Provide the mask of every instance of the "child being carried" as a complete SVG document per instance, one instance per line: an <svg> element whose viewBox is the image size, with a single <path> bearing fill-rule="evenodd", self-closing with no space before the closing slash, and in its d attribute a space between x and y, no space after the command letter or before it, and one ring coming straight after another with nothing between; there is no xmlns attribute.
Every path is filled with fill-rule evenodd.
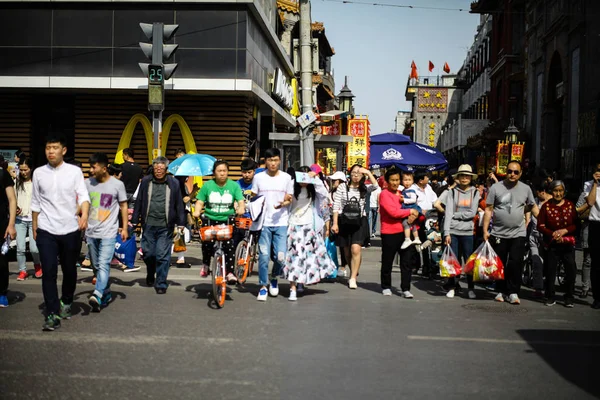
<svg viewBox="0 0 600 400"><path fill-rule="evenodd" d="M416 209L420 215L412 224L408 222L408 218L403 220L403 224L405 239L400 249L405 249L414 244L418 245L422 244L419 238L419 223L422 216L422 210L417 204L417 193L412 187L414 183L414 177L412 173L408 172L402 172L402 185L404 189L402 192L402 197L401 201L403 209ZM411 232L413 237L411 241Z"/></svg>

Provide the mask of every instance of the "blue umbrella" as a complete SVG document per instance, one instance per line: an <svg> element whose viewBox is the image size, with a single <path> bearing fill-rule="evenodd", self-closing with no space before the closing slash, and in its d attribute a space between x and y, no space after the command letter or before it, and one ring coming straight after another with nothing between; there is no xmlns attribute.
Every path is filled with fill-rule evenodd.
<svg viewBox="0 0 600 400"><path fill-rule="evenodd" d="M212 156L204 154L187 154L170 163L168 169L169 172L176 176L205 176L213 174L213 166L216 158Z"/></svg>
<svg viewBox="0 0 600 400"><path fill-rule="evenodd" d="M392 143L374 143L371 140L370 153L370 166L389 167L394 165L406 171L414 171L420 169L425 169L431 171L443 169L447 168L447 162L444 156L436 149L428 146L410 141L396 144Z"/></svg>

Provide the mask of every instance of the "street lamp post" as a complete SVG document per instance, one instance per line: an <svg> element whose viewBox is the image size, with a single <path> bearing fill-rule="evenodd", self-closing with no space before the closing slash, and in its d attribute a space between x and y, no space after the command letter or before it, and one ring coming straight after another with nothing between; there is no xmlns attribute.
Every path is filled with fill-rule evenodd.
<svg viewBox="0 0 600 400"><path fill-rule="evenodd" d="M505 139L507 143L508 141L509 147L509 158L508 162L512 161L512 150L513 144L517 143L519 131L514 124L514 118L511 118L510 121L509 125L504 132L505 134Z"/></svg>
<svg viewBox="0 0 600 400"><path fill-rule="evenodd" d="M342 120L342 132L347 132L348 125L347 120L354 116L353 101L354 95L348 87L348 78L346 75L344 85L337 97L339 102L339 106L342 111L346 112L348 116ZM341 151L344 148L341 146L337 153L346 153ZM347 168L345 160L342 164L343 169ZM346 160L345 156L341 156L341 159Z"/></svg>

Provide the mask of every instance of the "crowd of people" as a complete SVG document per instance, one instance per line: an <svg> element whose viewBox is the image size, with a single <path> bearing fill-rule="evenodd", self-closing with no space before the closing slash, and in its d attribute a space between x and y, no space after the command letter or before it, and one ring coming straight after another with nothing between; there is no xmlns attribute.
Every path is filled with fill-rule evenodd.
<svg viewBox="0 0 600 400"><path fill-rule="evenodd" d="M111 165L106 154L96 153L90 157L89 179L85 179L81 167L65 162L66 144L62 137L48 137L45 147L47 164L35 169L31 159L18 151L10 172L5 164L0 170L0 229L6 241L17 240L18 281L27 279L26 257L27 239L34 267L33 277L41 279L45 305L44 330L53 331L70 317L83 238L87 244L87 260L80 267L93 266L95 287L87 302L97 313L111 303L110 268L116 245L135 239L135 228L141 227L140 253L146 266L146 284L160 294L168 292L168 276L172 255L177 257L177 266L186 266L183 252L178 255L172 241L179 236L190 236L198 220L202 226L232 224L235 217L253 218L251 231L258 243L258 302L279 295L279 279L290 281L289 301L298 301L298 293L335 273L347 279L348 289L357 289L363 250L376 235L379 214L381 245L381 287L383 296L392 296L392 267L398 254L400 259L400 292L405 299L412 299L411 286L412 275L419 270L425 279L436 279L436 261L429 250L433 245L449 246L463 265L479 244L488 240L504 265L504 279L494 282L497 301L520 305L524 251L529 247L532 257L534 294L548 306L556 304L556 276L559 263L565 270L564 305L573 308L577 268L575 260L576 235L580 232L584 251L582 299L593 291L593 308L600 310L600 249L589 245L600 237L600 198L596 197L600 180L600 163L595 168L591 180L585 183L577 204L567 199L565 182L551 178L533 187L522 182L523 166L514 160L508 164L506 177L499 181L493 173L481 182L468 163L449 173L442 182L431 181L428 172L410 172L391 167L380 178L359 164L349 168L347 175L339 170L327 178L318 164L284 172L280 168L282 158L278 149L268 149L259 163L246 158L241 164L242 176L237 182L229 179L229 163L218 159L213 166L214 178L198 186L191 177L176 177L168 174L169 159L161 156L154 159L147 173L135 162L133 149L124 149L124 164ZM236 235L223 243L227 270L226 281L235 283L235 247L245 234L236 229ZM0 307L7 307L8 260L4 250L0 258ZM207 241L202 245L203 261L200 276L207 276L215 243ZM442 286L449 299L461 293L460 276L447 278ZM469 300L478 297L472 275L466 275ZM339 249L340 260L328 250L326 242L334 242ZM57 289L58 264L63 274L61 296ZM141 268L130 263L121 265L125 272L134 272ZM250 213L250 202L262 205ZM179 148L176 157L186 154Z"/></svg>

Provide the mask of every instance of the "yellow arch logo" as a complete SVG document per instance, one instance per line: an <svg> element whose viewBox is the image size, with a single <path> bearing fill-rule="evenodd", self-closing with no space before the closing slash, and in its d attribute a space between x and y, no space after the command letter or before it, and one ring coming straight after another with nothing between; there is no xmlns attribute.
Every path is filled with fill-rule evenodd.
<svg viewBox="0 0 600 400"><path fill-rule="evenodd" d="M124 149L130 147L132 137L137 125L141 124L146 138L148 155L150 162L153 158L153 133L152 126L146 115L139 113L131 117L126 126L121 137L115 157L115 163L119 164L124 162L123 153ZM168 140L172 126L176 123L183 137L186 153L191 154L197 153L197 149L190 128L181 115L177 114L172 114L164 122L160 140L162 153L166 155L166 149Z"/></svg>

